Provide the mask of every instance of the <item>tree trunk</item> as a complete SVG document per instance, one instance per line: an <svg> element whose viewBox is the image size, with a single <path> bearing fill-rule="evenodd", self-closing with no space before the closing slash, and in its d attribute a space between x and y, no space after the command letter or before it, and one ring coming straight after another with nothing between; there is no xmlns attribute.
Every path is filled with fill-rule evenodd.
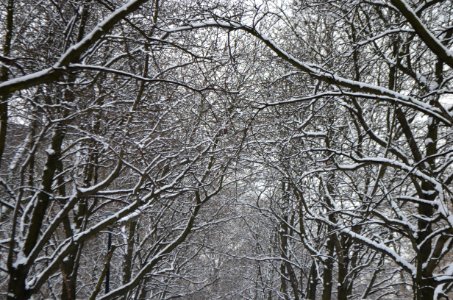
<svg viewBox="0 0 453 300"><path fill-rule="evenodd" d="M0 96L0 167L2 163L2 159L6 143L6 138L8 122L8 103L9 95L10 94L6 93ZM7 58L9 57L11 50L11 45L13 30L14 22L14 0L9 0L7 4L6 13L6 24L4 32L5 38L3 45L3 56ZM8 80L8 69L5 64L1 64L0 71L0 83Z"/></svg>
<svg viewBox="0 0 453 300"><path fill-rule="evenodd" d="M22 300L29 299L30 296L25 284L28 272L20 266L11 270L10 271L10 279L8 285L8 291L7 300Z"/></svg>
<svg viewBox="0 0 453 300"><path fill-rule="evenodd" d="M331 298L332 292L333 270L333 265L334 260L333 258L335 243L333 236L329 236L327 242L327 256L328 256L325 262L324 261L323 281L323 285L322 300L330 300Z"/></svg>
<svg viewBox="0 0 453 300"><path fill-rule="evenodd" d="M310 269L310 273L307 282L307 299L311 300L315 300L316 298L317 287L318 281L318 276L315 262L313 261Z"/></svg>
<svg viewBox="0 0 453 300"><path fill-rule="evenodd" d="M337 247L336 251L338 260L338 288L337 286L338 297L337 295L338 300L348 300L348 277L349 259L348 254L350 246L345 236L341 236L337 240Z"/></svg>

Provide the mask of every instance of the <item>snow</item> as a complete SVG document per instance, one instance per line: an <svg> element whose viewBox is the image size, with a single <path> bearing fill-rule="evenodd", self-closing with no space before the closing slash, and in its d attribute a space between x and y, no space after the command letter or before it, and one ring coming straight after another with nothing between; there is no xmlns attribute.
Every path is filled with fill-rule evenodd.
<svg viewBox="0 0 453 300"><path fill-rule="evenodd" d="M431 183L436 187L436 191L440 193L442 192L442 187L441 183L437 181L437 179L426 174L414 167L410 166L398 161L386 158L380 157L365 157L363 158L356 158L355 160L359 162L371 162L380 163L392 166L406 171L406 172L411 173Z"/></svg>
<svg viewBox="0 0 453 300"><path fill-rule="evenodd" d="M445 94L440 96L439 101L444 107L447 111L453 108L453 94Z"/></svg>
<svg viewBox="0 0 453 300"><path fill-rule="evenodd" d="M60 58L57 63L55 63L53 67L48 68L26 75L0 83L0 94L6 94L17 89L21 89L23 85L27 87L36 85L36 84L40 83L40 80L49 76L57 70L63 68L68 64L79 54L90 47L95 42L102 33L120 21L123 16L137 8L142 4L146 2L146 0L131 0L116 10L100 23L88 34L79 42L76 44L71 46Z"/></svg>
<svg viewBox="0 0 453 300"><path fill-rule="evenodd" d="M447 219L448 219L449 224L453 229L453 215L450 214Z"/></svg>
<svg viewBox="0 0 453 300"><path fill-rule="evenodd" d="M403 14L418 34L418 35L424 42L432 51L434 53L440 57L444 58L449 66L453 68L453 53L440 42L427 27L423 23L407 2L403 0L391 0L392 4Z"/></svg>
<svg viewBox="0 0 453 300"><path fill-rule="evenodd" d="M49 148L48 148L44 151L50 156L55 155L55 151L53 149Z"/></svg>
<svg viewBox="0 0 453 300"><path fill-rule="evenodd" d="M433 144L435 142L430 138L426 138L425 141L425 145Z"/></svg>
<svg viewBox="0 0 453 300"><path fill-rule="evenodd" d="M435 276L435 280L438 281L443 281L448 282L453 280L453 263L450 263L445 269L444 274ZM440 296L441 295L443 294L444 290L445 287L446 289L449 285L444 283L437 286L434 292L434 298L432 299L441 299Z"/></svg>
<svg viewBox="0 0 453 300"><path fill-rule="evenodd" d="M19 252L17 255L17 259L16 260L13 264L13 268L17 269L18 267L22 265L26 265L28 261L28 260L24 253L23 252Z"/></svg>
<svg viewBox="0 0 453 300"><path fill-rule="evenodd" d="M26 75L16 78L0 83L0 94L4 93L4 91L7 91L14 86L29 82L37 81L37 80L50 74L53 70L53 68L49 68L30 74Z"/></svg>
<svg viewBox="0 0 453 300"><path fill-rule="evenodd" d="M20 158L23 154L25 149L26 148L22 146L20 147L19 147L17 152L15 154L13 158L10 163L9 168L10 170L14 170L16 167Z"/></svg>
<svg viewBox="0 0 453 300"><path fill-rule="evenodd" d="M76 53L82 51L89 48L97 39L98 35L102 34L115 24L119 22L123 16L139 7L142 4L146 2L146 0L130 0L124 5L117 9L101 22L88 34L79 42L71 47L65 52L54 66L55 67L59 67L64 66L71 62L72 57Z"/></svg>
<svg viewBox="0 0 453 300"><path fill-rule="evenodd" d="M381 33L371 37L365 40L360 41L355 44L358 46L363 46L367 44L371 43L379 39L392 34L405 33L412 33L415 31L411 29L394 28L396 29L389 29Z"/></svg>
<svg viewBox="0 0 453 300"><path fill-rule="evenodd" d="M27 257L20 251L14 264L15 268L28 263L35 263L39 267L32 271L41 272L38 277L34 277L29 286L39 285L41 278L50 278L43 275L51 274L52 268L56 270L59 263L66 260L65 256L68 252L71 246L82 242L93 237L97 233L101 232L113 224L117 224L121 226L121 232L126 233L127 229L123 223L140 216L147 207L145 201L151 201L157 194L165 192L168 194L177 195L182 190L180 182L184 182L187 174L200 169L197 164L195 169L188 158L180 159L179 155L172 159L176 163L181 162L181 165L187 162L187 168L178 174L174 169L171 177L169 175L167 180L158 181L154 186L152 181L154 179L153 168L159 164L148 161L142 166L136 166L132 161L127 167L133 170L134 174L142 175L143 181L147 180L147 184L159 190L150 192L148 188L141 190L142 184L137 184L135 189L101 190L107 188L124 188L120 178L111 185L112 180L117 177L117 171L121 171L121 155L117 155L120 156L117 166L114 171L109 174L110 165L106 166L106 171L101 172L101 179L98 183L90 187L78 188L73 198L69 200L65 197L60 197L60 199L68 200L69 204L62 208L59 203L53 208L51 215L42 216L46 218L45 226L39 231L43 234L30 255ZM406 185L404 176L406 175L412 179L417 180L416 176L432 183L435 185L435 190L427 190L424 195L440 195L433 201L429 201L412 197L413 203L405 203L406 207L402 210L400 203L396 203L390 200L391 207L389 208L387 204L383 205L385 209L382 214L383 223L375 222L375 219L365 220L364 223L380 226L389 220L387 229L394 230L389 226L401 226L404 230L404 234L416 236L418 231L417 225L410 224L410 222L424 217L412 213L416 212L416 206L422 203L436 205L438 212L434 215L424 219L431 220L435 220L441 213L440 223L445 227L445 220L448 220L449 226L453 226L453 219L448 204L450 200L448 194L442 190L448 187L442 186L440 176L436 177L428 172L425 172L409 159L407 163L400 163L405 159L391 159L387 157L396 157L390 154L384 157L360 157L352 159L348 156L343 164L333 165L329 165L334 171L343 170L354 170L370 163L374 165L390 166L397 170L404 170L403 176L397 175L395 180L391 177L385 177L380 181L374 177L369 181L376 186L385 185L389 182L396 185L401 184L397 180L402 180L401 186L390 191L383 191L389 198L403 190L410 195L415 195L411 189L405 189ZM363 82L350 80L331 73L319 66L302 61L300 61L293 57L264 36L260 35L251 29L246 29L250 32L266 43L270 44L277 53L283 53L284 57L299 69L303 69L307 72L320 78L332 82L337 82L350 88L350 91L337 90L323 94L319 94L306 97L294 97L285 102L265 103L263 105L280 105L289 101L310 101L317 97L330 96L339 96L350 95L360 97L364 99L372 99L372 101L390 101L400 103L417 109L433 116L430 120L436 117L441 118L444 113L436 107L431 106L403 93L399 93L374 85ZM95 218L90 219L90 223L80 231L71 223L75 235L65 240L51 240L50 238L55 231L51 226L60 226L62 217L71 216L73 212L69 211L72 205L77 199L79 195L85 196L91 194L98 196L103 195L125 194L130 192L133 197L128 198L121 195L117 197L106 197L114 200L127 198L127 201L121 202L118 206L112 205L108 207L110 213L110 207L113 207L110 215L102 214L103 219L99 221ZM320 215L320 219L338 229L338 234L345 234L357 240L359 245L368 246L373 251L383 253L392 259L414 276L417 275L415 265L411 261L412 257L407 257L412 254L406 253L404 247L401 251L390 242L394 241L398 242L396 237L378 237L378 230L370 233L369 231L361 234L355 232L348 227L343 227L343 224L328 223L329 220L324 220L325 215ZM325 249L318 249L310 244L310 232L304 234L301 233L302 243L304 243L304 251L307 250L313 256L317 255L321 260L323 254L317 251L324 251ZM307 136L318 137L322 137L327 134L322 131L317 131L317 128L305 131L300 127L295 135L291 136L293 138L302 138ZM157 260L165 252L158 252L155 257L150 257L149 263L145 261L134 275L138 274L136 278L140 279L141 274L145 274L152 262ZM135 75L102 67L79 64L68 64L69 67L91 68L105 72L116 72L122 75L135 76ZM45 257L45 264L35 258L42 254L43 245L46 246L50 239L51 241L52 250L56 250L49 257ZM332 211L336 214L344 214L351 217L350 220L353 220L362 212L350 211L350 208L335 207ZM440 275L436 275L438 280L451 278L453 273L453 265L450 265L444 273ZM74 181L80 180L80 174L72 171L63 175L69 180L67 186L71 185L71 175L75 177ZM32 205L36 202L36 197L32 197L28 203L22 202L27 206L23 215L25 215L33 209ZM27 226L26 219L24 216L21 220L19 238L22 232L26 232ZM309 169L310 171L302 174L302 176L307 176L316 172L322 172L328 170L328 168L322 168L317 170ZM438 231L433 233L429 238L433 240L438 237L434 235L446 229L441 227ZM276 259L269 256L254 257L252 258L256 260L263 259ZM49 148L44 151L49 155L55 155L54 149ZM427 137L424 142L427 145L434 143L433 139ZM68 50L68 54L79 50L76 45ZM236 24L228 22L224 26L235 28ZM177 230L182 229L179 222L172 229ZM99 27L93 31L100 32L104 32L104 27ZM144 148L146 144L141 142L136 144L141 148ZM372 151L370 155L379 155L380 147L376 152ZM215 222L207 222L197 226L211 225ZM448 251L449 243L444 244L444 251ZM371 217L371 219L381 212L376 210ZM142 198L133 203L128 202L136 199L135 196ZM19 241L17 247L19 250L24 246ZM210 24L201 22L197 26L206 26ZM202 154L208 153L210 147L206 147ZM126 9L124 6L114 13L118 13ZM200 156L193 158L194 162L204 157ZM371 197L376 195L374 191L367 194ZM150 175L151 179L149 180L142 174ZM105 150L110 145L104 142ZM330 149L319 149L319 151L327 151ZM127 3L136 3L139 1L130 1ZM344 155L344 152L336 152L340 155ZM388 215L387 210L394 209ZM156 247L156 253L162 248ZM138 79L145 80L148 78L140 77ZM39 181L34 186L39 188ZM214 25L219 25L219 22L213 22ZM386 238L392 241L381 241ZM332 197L332 201L340 202ZM160 156L156 156L155 160L160 159ZM348 164L348 161L354 160L354 162ZM129 180L126 187L130 187ZM316 218L311 215L307 218ZM164 161L169 157L166 157L161 160ZM377 136L382 132L377 131ZM42 76L48 76L45 72ZM421 82L426 78L420 78ZM361 177L357 182L361 183ZM172 182L173 175L176 177ZM64 61L64 57L62 57L62 64ZM404 145L400 147L403 148L408 145ZM345 200L351 202L356 200ZM343 146L338 143L338 147ZM84 163L82 159L80 165ZM125 166L129 162L124 162ZM266 184L262 182L262 187ZM185 185L183 188L189 189ZM324 190L329 190L325 186ZM383 196L384 201L388 201ZM412 246L408 244L408 249ZM436 289L439 294L441 291ZM85 47L83 44L79 47ZM123 172L125 175L129 172ZM207 190L212 187L206 187ZM376 198L381 197L378 194ZM404 237L402 240L407 241ZM384 176L392 176L386 174ZM441 267L437 269L443 270ZM356 144L356 141L351 142ZM199 174L194 175L199 177ZM317 178L312 179L317 181ZM148 192L145 196L142 195ZM352 197L357 197L353 194ZM337 204L341 205L348 206L343 204ZM120 132L121 128L117 130ZM55 189L58 187L54 185ZM25 78L29 75L22 77ZM136 190L140 191L135 193ZM347 196L350 195L343 193ZM176 243L177 239L173 242ZM138 249L137 252L142 250ZM318 202L322 203L322 200ZM135 158L134 156L131 161ZM393 213L397 216L392 215Z"/></svg>
<svg viewBox="0 0 453 300"><path fill-rule="evenodd" d="M347 228L343 228L339 230L345 233L355 239L359 240L381 252L384 253L393 259L397 263L402 266L411 273L414 278L418 272L415 267L389 247L383 244L374 241L368 238L358 234Z"/></svg>
<svg viewBox="0 0 453 300"><path fill-rule="evenodd" d="M322 67L314 64L301 61L284 50L270 39L263 34L256 31L254 28L248 27L238 23L215 20L215 21L196 22L189 25L176 28L171 28L165 31L172 32L213 26L217 26L229 29L239 29L247 31L263 42L279 56L294 66L303 71L328 82L351 88L355 92L349 94L357 95L357 91L363 92L362 97L367 98L372 98L390 101L398 102L416 109L434 117L449 125L452 124L450 120L443 117L441 111L437 108L414 98L383 87L363 82L348 79L326 70ZM342 91L343 94L348 92Z"/></svg>
<svg viewBox="0 0 453 300"><path fill-rule="evenodd" d="M123 223L128 222L128 221L133 219L141 215L142 213L149 205L144 205L136 210L130 214L118 220L118 223Z"/></svg>
<svg viewBox="0 0 453 300"><path fill-rule="evenodd" d="M83 194L88 194L93 193L101 189L105 186L109 184L118 174L122 166L122 162L120 158L117 164L116 168L112 171L110 175L108 176L103 180L97 184L87 188L83 188L79 187L78 191Z"/></svg>

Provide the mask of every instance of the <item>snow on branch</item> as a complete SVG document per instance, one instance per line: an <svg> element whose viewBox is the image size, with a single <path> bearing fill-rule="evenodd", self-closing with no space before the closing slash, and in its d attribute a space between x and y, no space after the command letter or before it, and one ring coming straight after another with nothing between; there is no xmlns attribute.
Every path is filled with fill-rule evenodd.
<svg viewBox="0 0 453 300"><path fill-rule="evenodd" d="M116 10L100 23L88 34L79 42L72 46L63 53L57 62L52 67L30 74L16 78L0 83L0 94L6 94L56 80L64 71L66 66L72 62L76 62L84 52L87 50L114 26L130 13L138 9L143 4L147 2L147 0L131 0Z"/></svg>
<svg viewBox="0 0 453 300"><path fill-rule="evenodd" d="M414 29L418 35L431 51L435 54L447 64L453 69L453 53L444 46L430 31L423 23L416 14L407 3L403 0L391 0L391 2L403 15L411 25Z"/></svg>

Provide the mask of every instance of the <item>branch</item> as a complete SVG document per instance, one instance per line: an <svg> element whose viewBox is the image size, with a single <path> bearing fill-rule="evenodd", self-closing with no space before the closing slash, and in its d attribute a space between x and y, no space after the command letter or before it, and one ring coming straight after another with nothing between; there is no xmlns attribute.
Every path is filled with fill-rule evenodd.
<svg viewBox="0 0 453 300"><path fill-rule="evenodd" d="M58 61L52 67L30 74L6 81L0 84L0 95L6 94L57 80L64 72L66 67L72 62L78 61L81 55L87 50L107 32L111 30L112 28L129 14L136 10L148 0L131 0L116 10L99 24L87 35L79 42L69 48L66 52L62 54Z"/></svg>
<svg viewBox="0 0 453 300"><path fill-rule="evenodd" d="M387 88L364 82L349 79L341 76L335 73L325 69L318 65L299 60L283 49L269 38L259 32L255 28L233 21L215 20L200 22L195 22L191 24L179 27L165 29L161 29L169 34L171 33L204 28L215 27L230 30L242 30L250 34L262 42L280 58L293 66L297 69L329 84L335 85L348 88L353 92L361 92L361 97L370 98L378 98L382 97L388 100L402 103L417 110L431 115L450 127L453 123L453 119L450 115L443 113L440 109L406 95L397 92ZM444 48L445 51L449 51Z"/></svg>
<svg viewBox="0 0 453 300"><path fill-rule="evenodd" d="M432 52L453 69L453 55L429 30L422 22L419 18L407 3L403 0L391 0L391 2L401 13L411 25L414 29L420 38L428 47Z"/></svg>

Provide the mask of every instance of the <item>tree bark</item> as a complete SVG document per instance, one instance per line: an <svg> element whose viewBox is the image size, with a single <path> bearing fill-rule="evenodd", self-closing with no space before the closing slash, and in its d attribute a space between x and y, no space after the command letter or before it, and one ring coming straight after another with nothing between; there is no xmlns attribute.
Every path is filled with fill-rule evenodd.
<svg viewBox="0 0 453 300"><path fill-rule="evenodd" d="M9 93L0 93L0 158L0 166L2 165L2 161L3 155L5 148L8 123L8 101L10 96ZM11 43L13 34L14 18L13 20L14 12L14 0L8 0L6 11L6 23L4 35L5 39L3 45L3 55L6 59L10 56L11 50ZM7 81L9 78L9 71L6 64L1 64L0 71L0 84Z"/></svg>

